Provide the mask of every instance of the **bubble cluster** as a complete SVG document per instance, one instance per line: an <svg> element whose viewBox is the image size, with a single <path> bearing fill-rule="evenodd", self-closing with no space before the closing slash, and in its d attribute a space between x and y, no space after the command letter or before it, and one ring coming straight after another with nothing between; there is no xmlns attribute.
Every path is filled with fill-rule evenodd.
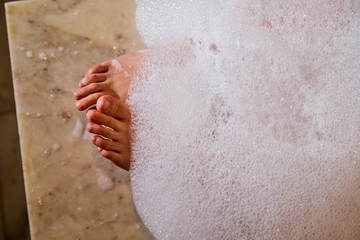
<svg viewBox="0 0 360 240"><path fill-rule="evenodd" d="M305 1L256 0L156 1L138 0L137 24L144 41L149 47L133 82L129 100L132 112L133 143L131 181L135 205L141 217L156 239L360 239L360 22L360 2L355 0Z"/></svg>

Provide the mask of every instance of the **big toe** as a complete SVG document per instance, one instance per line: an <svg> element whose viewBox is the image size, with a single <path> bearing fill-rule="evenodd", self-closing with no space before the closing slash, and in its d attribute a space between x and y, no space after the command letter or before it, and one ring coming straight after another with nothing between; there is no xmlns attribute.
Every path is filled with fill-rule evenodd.
<svg viewBox="0 0 360 240"><path fill-rule="evenodd" d="M112 96L108 95L105 95L100 97L97 101L96 105L96 109L106 115L119 119L126 120L130 120L130 113L129 109L127 105L116 98Z"/></svg>

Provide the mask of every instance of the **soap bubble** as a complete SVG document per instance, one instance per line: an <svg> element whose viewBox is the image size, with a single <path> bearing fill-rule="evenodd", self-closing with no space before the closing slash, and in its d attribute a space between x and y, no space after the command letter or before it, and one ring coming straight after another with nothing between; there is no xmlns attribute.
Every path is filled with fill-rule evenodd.
<svg viewBox="0 0 360 240"><path fill-rule="evenodd" d="M140 216L157 239L360 239L360 233L360 63L360 8L357 1L344 0L322 1L230 1L223 0L195 1L145 1L137 1L137 24L144 41L149 48L133 83L129 99L132 112L133 143L131 181L135 205Z"/></svg>

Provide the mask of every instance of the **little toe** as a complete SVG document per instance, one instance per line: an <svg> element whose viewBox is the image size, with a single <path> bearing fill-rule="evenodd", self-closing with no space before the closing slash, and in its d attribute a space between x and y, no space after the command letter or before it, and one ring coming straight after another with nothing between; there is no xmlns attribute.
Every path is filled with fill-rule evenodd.
<svg viewBox="0 0 360 240"><path fill-rule="evenodd" d="M107 150L101 149L101 151L99 151L102 156L110 160L115 164L121 168L125 169L125 170L129 171L130 167L130 163L129 159L125 158L123 155L123 154L113 151L109 151Z"/></svg>

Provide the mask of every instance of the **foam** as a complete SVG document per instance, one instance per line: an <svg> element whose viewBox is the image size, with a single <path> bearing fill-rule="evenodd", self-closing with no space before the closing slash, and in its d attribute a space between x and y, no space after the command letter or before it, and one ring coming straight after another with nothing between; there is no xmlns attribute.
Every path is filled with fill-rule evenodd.
<svg viewBox="0 0 360 240"><path fill-rule="evenodd" d="M132 85L129 101L132 110L133 144L131 183L136 207L142 219L157 239L360 239L360 63L360 7L358 1L219 1L138 1L137 24L145 42L149 47L137 76Z"/></svg>
<svg viewBox="0 0 360 240"><path fill-rule="evenodd" d="M118 60L114 59L112 61L112 66L116 68L118 72L119 71L122 71L122 66Z"/></svg>

